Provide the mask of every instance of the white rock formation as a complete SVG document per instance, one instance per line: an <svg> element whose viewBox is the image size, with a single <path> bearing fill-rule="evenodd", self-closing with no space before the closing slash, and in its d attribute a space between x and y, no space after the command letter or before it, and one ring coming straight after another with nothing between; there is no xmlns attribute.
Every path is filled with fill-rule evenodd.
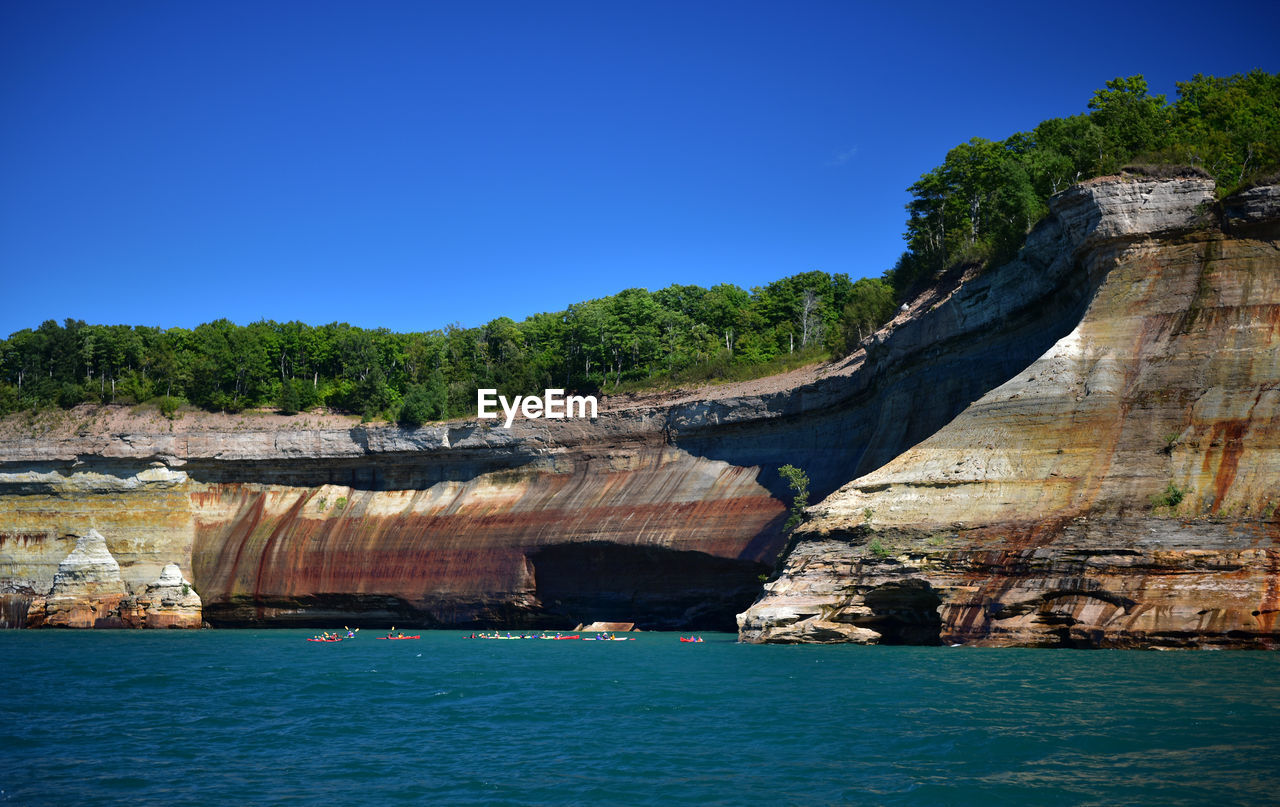
<svg viewBox="0 0 1280 807"><path fill-rule="evenodd" d="M75 547L60 564L54 578L50 596L54 597L90 594L126 594L127 590L121 577L119 564L109 551L104 537L95 529L90 529L88 533L79 538Z"/></svg>

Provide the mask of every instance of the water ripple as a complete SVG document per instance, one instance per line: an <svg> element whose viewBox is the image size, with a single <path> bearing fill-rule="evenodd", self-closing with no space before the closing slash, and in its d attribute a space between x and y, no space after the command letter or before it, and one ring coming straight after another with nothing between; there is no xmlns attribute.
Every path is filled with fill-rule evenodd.
<svg viewBox="0 0 1280 807"><path fill-rule="evenodd" d="M463 642L456 633L426 634L413 648L360 639L334 646L307 644L301 631L203 632L0 632L0 671L11 684L0 708L0 804L195 805L242 802L260 805L365 804L844 804L1199 804L1266 803L1280 786L1272 761L1280 756L1280 656L1265 653L1167 654L917 648L753 647L719 636L693 648L668 635L648 634L635 643Z"/></svg>

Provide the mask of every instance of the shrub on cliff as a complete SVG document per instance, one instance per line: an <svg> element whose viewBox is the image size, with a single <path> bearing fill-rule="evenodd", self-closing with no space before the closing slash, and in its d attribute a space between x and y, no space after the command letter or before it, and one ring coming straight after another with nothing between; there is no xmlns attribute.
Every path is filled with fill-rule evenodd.
<svg viewBox="0 0 1280 807"><path fill-rule="evenodd" d="M1151 504L1153 508L1175 508L1181 503L1185 496L1186 492L1171 481L1163 491L1151 497Z"/></svg>
<svg viewBox="0 0 1280 807"><path fill-rule="evenodd" d="M282 381L279 399L279 413L289 415L297 414L300 410L300 397L294 381L291 379L287 378Z"/></svg>
<svg viewBox="0 0 1280 807"><path fill-rule="evenodd" d="M157 399L157 406L160 413L167 418L172 419L183 403L182 399L173 396L165 395Z"/></svg>
<svg viewBox="0 0 1280 807"><path fill-rule="evenodd" d="M779 468L779 475L786 481L793 492L793 500L789 510L789 516L784 525L784 532L789 533L804 520L804 509L807 507L809 494L809 479L806 473L799 468L788 464Z"/></svg>
<svg viewBox="0 0 1280 807"><path fill-rule="evenodd" d="M411 428L416 428L426 422L443 419L445 415L447 395L441 374L437 371L427 383L410 386L399 412L397 420L400 425Z"/></svg>

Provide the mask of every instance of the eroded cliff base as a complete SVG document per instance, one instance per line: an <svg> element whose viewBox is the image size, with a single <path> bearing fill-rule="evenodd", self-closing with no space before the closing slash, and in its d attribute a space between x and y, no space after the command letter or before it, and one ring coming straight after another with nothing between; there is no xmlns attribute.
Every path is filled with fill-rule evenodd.
<svg viewBox="0 0 1280 807"><path fill-rule="evenodd" d="M1280 648L1280 522L1183 521L1171 518L1140 518L1091 523L1083 519L1064 525L1028 525L1013 534L994 530L921 533L870 530L800 542L789 557L786 575L767 584L765 596L739 619L743 641L774 643L955 644L965 645L1095 648ZM1116 536L1143 536L1141 541L1116 542Z"/></svg>
<svg viewBox="0 0 1280 807"><path fill-rule="evenodd" d="M215 627L330 627L339 622L353 626L384 626L388 623L408 627L467 629L494 628L568 630L584 622L627 622L642 630L735 630L735 617L756 598L769 565L757 561L723 558L696 551L678 551L656 546L640 547L600 541L539 546L524 556L524 569L530 589L520 594L487 598L461 592L412 598L382 594L311 593L294 596L242 596L222 599L205 607L205 619Z"/></svg>

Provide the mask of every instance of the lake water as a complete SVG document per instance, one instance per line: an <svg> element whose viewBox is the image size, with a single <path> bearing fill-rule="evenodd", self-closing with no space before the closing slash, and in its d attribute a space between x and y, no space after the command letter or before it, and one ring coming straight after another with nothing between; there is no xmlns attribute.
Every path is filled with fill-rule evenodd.
<svg viewBox="0 0 1280 807"><path fill-rule="evenodd" d="M340 644L307 643L303 631L82 632L0 631L0 805L744 804L1077 805L1275 804L1280 797L1280 653L1176 652L737 645L732 635L706 635L704 644L681 644L673 634L641 634L635 642L478 641L457 632L424 633L420 641L386 642L367 633Z"/></svg>

